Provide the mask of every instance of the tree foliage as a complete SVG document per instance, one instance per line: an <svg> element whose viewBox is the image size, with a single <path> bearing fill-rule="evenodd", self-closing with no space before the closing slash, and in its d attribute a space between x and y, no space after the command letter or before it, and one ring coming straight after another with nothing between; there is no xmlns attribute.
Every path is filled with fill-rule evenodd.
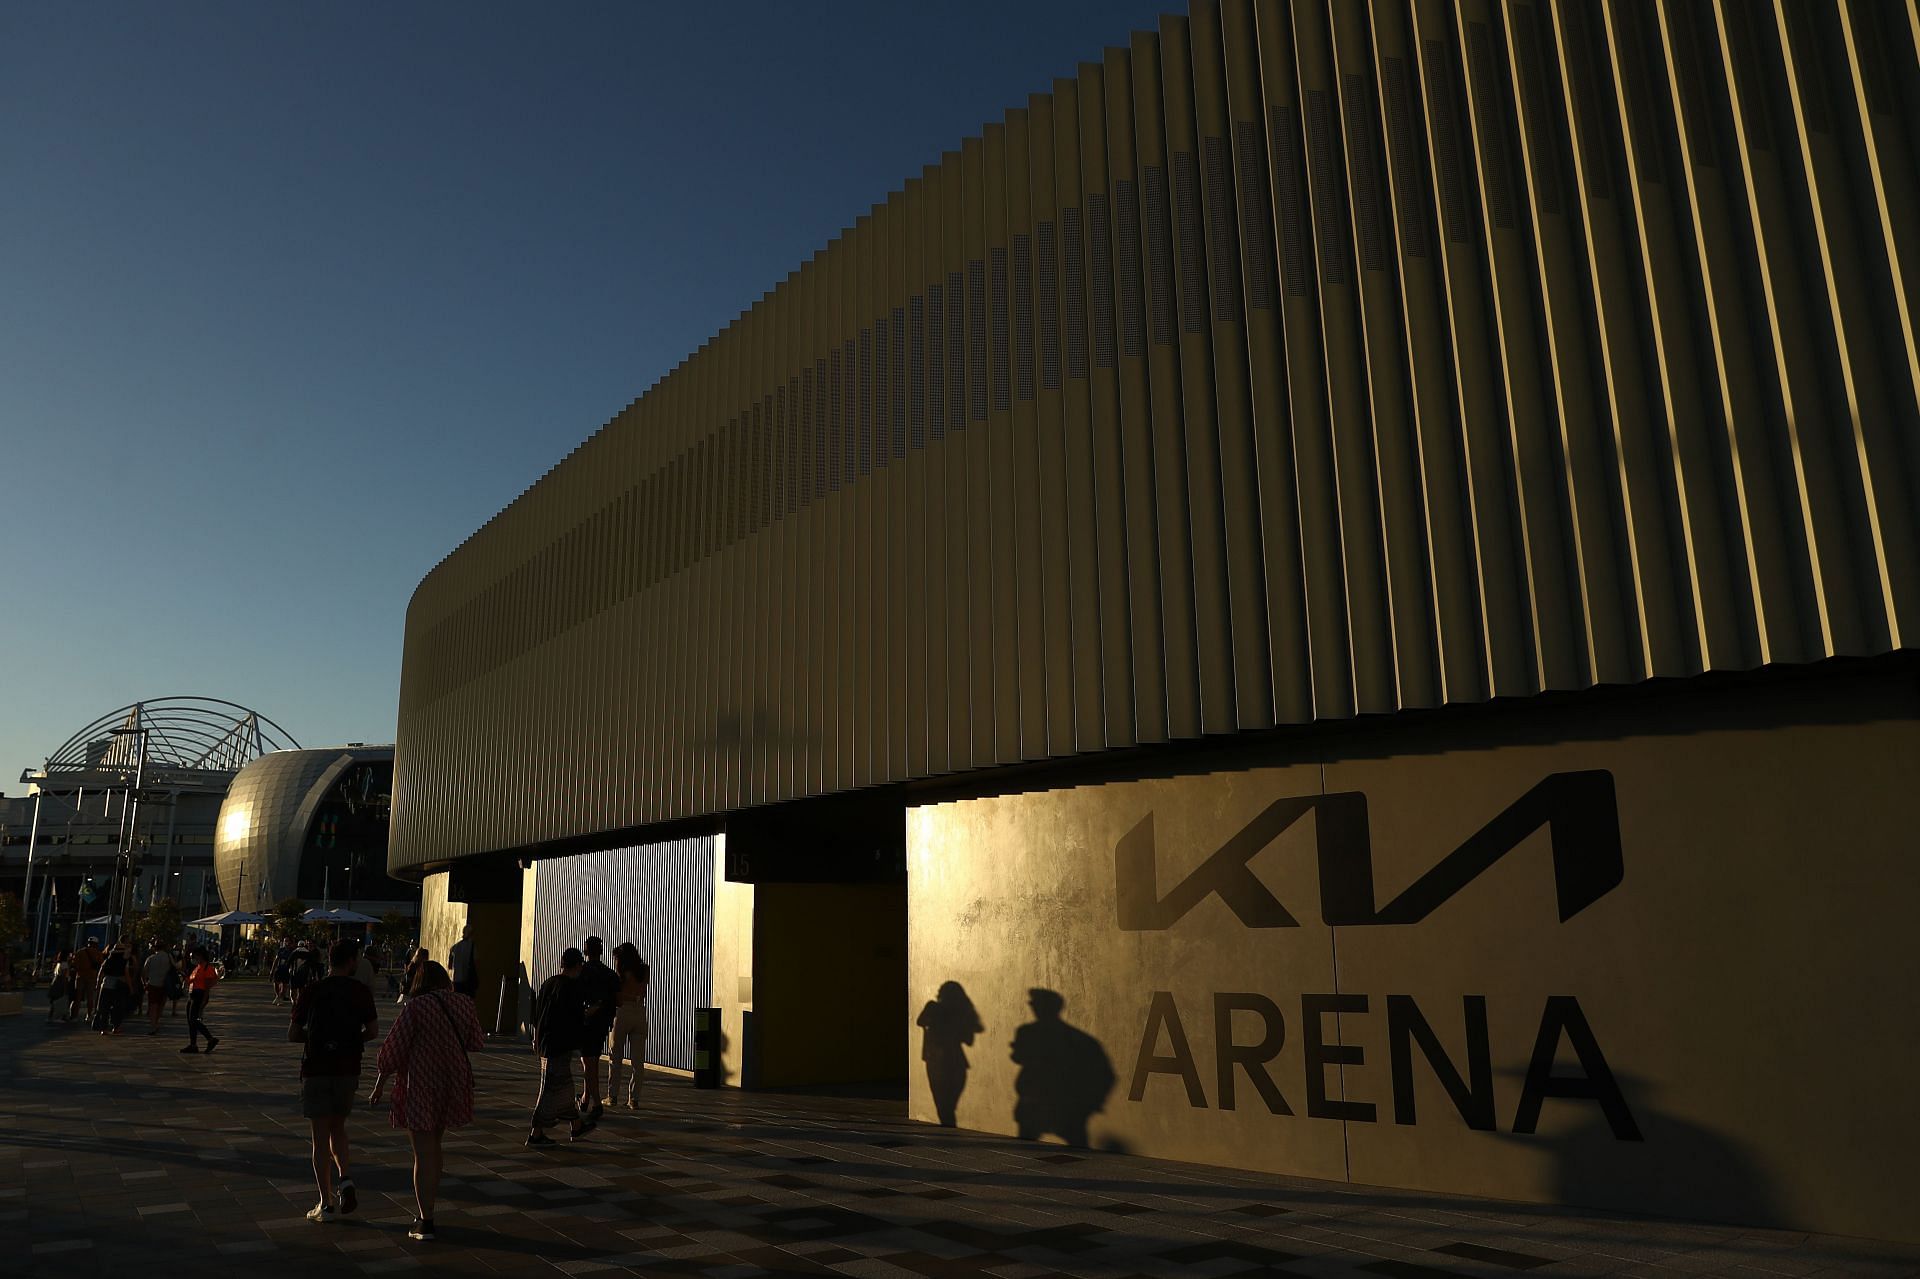
<svg viewBox="0 0 1920 1279"><path fill-rule="evenodd" d="M288 897L276 903L272 909L270 928L275 939L295 942L310 937L311 933L302 917L308 909L307 903L297 897Z"/></svg>
<svg viewBox="0 0 1920 1279"><path fill-rule="evenodd" d="M154 899L145 913L130 921L129 933L143 948L157 941L169 946L180 938L184 927L184 916L178 904L171 898L160 897Z"/></svg>
<svg viewBox="0 0 1920 1279"><path fill-rule="evenodd" d="M0 951L9 950L25 940L27 929L26 913L18 894L12 892L0 893Z"/></svg>
<svg viewBox="0 0 1920 1279"><path fill-rule="evenodd" d="M398 911L387 911L374 927L376 939L391 950L402 946L413 937L414 921L410 916Z"/></svg>

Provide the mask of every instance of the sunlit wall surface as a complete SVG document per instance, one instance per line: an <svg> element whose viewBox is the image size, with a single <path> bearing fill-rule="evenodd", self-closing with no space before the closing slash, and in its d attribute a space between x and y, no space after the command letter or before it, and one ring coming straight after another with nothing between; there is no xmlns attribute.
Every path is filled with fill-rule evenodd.
<svg viewBox="0 0 1920 1279"><path fill-rule="evenodd" d="M1203 735L1909 647L1920 619L1920 361L1915 354L1920 78L1911 5L1314 3L1209 1L1079 68L912 177L568 457L428 575L408 609L391 856L396 869L799 796Z"/></svg>

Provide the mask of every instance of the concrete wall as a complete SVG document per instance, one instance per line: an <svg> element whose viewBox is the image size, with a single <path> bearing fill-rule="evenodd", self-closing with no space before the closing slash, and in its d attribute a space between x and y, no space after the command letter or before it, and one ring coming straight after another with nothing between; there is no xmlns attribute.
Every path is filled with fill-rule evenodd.
<svg viewBox="0 0 1920 1279"><path fill-rule="evenodd" d="M1884 1237L1920 1238L1911 1192L1920 1107L1910 1081L1920 1042L1911 999L1920 977L1909 917L1920 886L1920 799L1912 782L1920 748L1910 686L1895 684L1886 713L1783 726L1732 714L1679 731L1664 722L1568 742L1534 728L1376 737L1295 765L1146 780L925 806L909 814L911 1015L947 981L961 984L980 1020L956 1113L962 1127L1014 1133L1023 1119L1058 1134L1086 1118L1091 1144L1275 1172ZM930 1074L915 1064L911 1113L936 1118ZM1027 1007L1036 986L1062 996L1065 1029Z"/></svg>

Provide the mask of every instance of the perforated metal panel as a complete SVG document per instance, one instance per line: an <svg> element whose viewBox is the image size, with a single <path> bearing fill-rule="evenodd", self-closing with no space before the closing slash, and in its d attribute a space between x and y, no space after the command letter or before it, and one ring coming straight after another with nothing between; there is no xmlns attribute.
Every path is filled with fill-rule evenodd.
<svg viewBox="0 0 1920 1279"><path fill-rule="evenodd" d="M712 1005L715 840L708 837L621 848L593 854L543 860L536 868L530 981L534 989L555 972L563 949L581 946L588 935L602 938L610 966L613 947L631 941L650 965L648 1061L680 1069L692 1069L692 1009Z"/></svg>

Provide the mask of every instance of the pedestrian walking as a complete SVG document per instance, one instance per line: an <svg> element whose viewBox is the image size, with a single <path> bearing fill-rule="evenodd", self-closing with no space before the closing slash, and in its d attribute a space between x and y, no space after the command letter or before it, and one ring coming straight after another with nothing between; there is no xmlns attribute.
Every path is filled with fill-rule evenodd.
<svg viewBox="0 0 1920 1279"><path fill-rule="evenodd" d="M189 1044L179 1051L183 1053L199 1053L198 1040L203 1034L207 1041L206 1053L213 1052L219 1041L205 1023L204 1014L214 988L221 978L207 951L196 947L190 954L191 967L187 980L189 990L188 1005Z"/></svg>
<svg viewBox="0 0 1920 1279"><path fill-rule="evenodd" d="M525 1145L539 1147L555 1144L545 1130L559 1118L570 1120L572 1138L576 1140L593 1127L591 1119L583 1119L574 1092L570 1066L584 1039L584 1008L580 977L585 961L580 949L568 947L560 958L560 971L546 980L535 999L533 1048L540 1061L540 1084Z"/></svg>
<svg viewBox="0 0 1920 1279"><path fill-rule="evenodd" d="M426 947L419 947L413 951L404 972L399 1000L403 1004L410 995L418 979L419 973L430 960L430 954Z"/></svg>
<svg viewBox="0 0 1920 1279"><path fill-rule="evenodd" d="M105 956L100 966L99 989L93 1025L102 1035L120 1035L123 1016L131 1000L134 969L129 942L121 941Z"/></svg>
<svg viewBox="0 0 1920 1279"><path fill-rule="evenodd" d="M324 972L317 968L311 942L301 941L290 958L289 993L290 1000L296 1003L306 987L324 976Z"/></svg>
<svg viewBox="0 0 1920 1279"><path fill-rule="evenodd" d="M473 928L470 923L463 927L461 938L450 949L448 963L449 974L455 992L474 999L477 995L479 982L472 937Z"/></svg>
<svg viewBox="0 0 1920 1279"><path fill-rule="evenodd" d="M84 999L88 1024L92 1023L96 1008L98 974L104 958L98 938L89 936L84 945L73 957L72 998L66 1019L70 1021L76 1015L79 1003Z"/></svg>
<svg viewBox="0 0 1920 1279"><path fill-rule="evenodd" d="M412 991L378 1052L376 1080L368 1101L379 1105L388 1079L394 1079L391 1126L407 1130L414 1154L413 1175L417 1214L408 1237L429 1242L435 1238L433 1215L441 1173L443 1131L472 1122L474 1076L466 1054L483 1049L483 1035L470 1001L453 996L449 979L443 967L423 959Z"/></svg>
<svg viewBox="0 0 1920 1279"><path fill-rule="evenodd" d="M591 1122L598 1121L604 1109L600 1099L599 1074L600 1061L614 1020L619 977L602 959L603 945L599 936L589 936L585 943L585 962L579 977L584 1008L580 1053L583 1064L583 1087L580 1103L583 1116Z"/></svg>
<svg viewBox="0 0 1920 1279"><path fill-rule="evenodd" d="M328 1222L336 1215L354 1212L358 1196L350 1175L347 1121L358 1088L363 1046L377 1032L377 1017L371 992L354 974L361 955L357 941L341 938L331 947L329 976L308 985L291 1013L288 1040L304 1043L300 1069L302 1114L310 1121L312 1165L320 1200L305 1216L314 1222Z"/></svg>
<svg viewBox="0 0 1920 1279"><path fill-rule="evenodd" d="M646 999L651 969L631 942L618 945L614 950L615 968L619 981L609 1054L609 1086L605 1104L613 1107L622 1103L623 1059L631 1060L631 1081L625 1094L625 1106L636 1110L644 1074L644 1056L648 1034Z"/></svg>
<svg viewBox="0 0 1920 1279"><path fill-rule="evenodd" d="M51 1024L56 1020L56 1013L64 1003L70 1006L72 981L71 975L72 955L70 949L62 948L58 953L52 970L47 999L48 1003L46 1021Z"/></svg>
<svg viewBox="0 0 1920 1279"><path fill-rule="evenodd" d="M150 1035L158 1035L160 1028L161 1013L168 997L169 985L175 974L174 961L162 941L155 939L142 969L141 981L145 991Z"/></svg>
<svg viewBox="0 0 1920 1279"><path fill-rule="evenodd" d="M169 1004L169 1015L177 1019L180 1011L179 1004L186 987L186 954L177 944L170 954L173 964L167 984L167 996Z"/></svg>
<svg viewBox="0 0 1920 1279"><path fill-rule="evenodd" d="M357 956L354 977L367 989L370 998L376 982L376 971L374 963L366 948L356 940Z"/></svg>
<svg viewBox="0 0 1920 1279"><path fill-rule="evenodd" d="M284 942L277 952L272 969L274 997L272 1002L276 1005L291 998L292 951Z"/></svg>

